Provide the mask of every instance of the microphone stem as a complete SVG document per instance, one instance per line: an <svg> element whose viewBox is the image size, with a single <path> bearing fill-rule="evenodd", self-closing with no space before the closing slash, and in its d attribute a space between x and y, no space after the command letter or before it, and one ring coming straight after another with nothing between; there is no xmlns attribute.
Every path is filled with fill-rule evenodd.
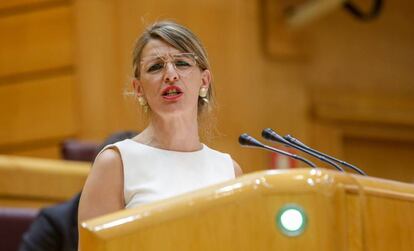
<svg viewBox="0 0 414 251"><path fill-rule="evenodd" d="M314 149L309 147L295 138L291 136L288 138L284 138L287 140L291 143L297 146L300 146L309 150L316 154L318 154L324 157L341 164L350 168L362 175L367 176L367 174L363 171L357 167L344 161L337 159L331 156L324 153L318 151Z"/></svg>
<svg viewBox="0 0 414 251"><path fill-rule="evenodd" d="M297 145L293 144L289 141L285 140L285 144L292 147L304 152L319 159L324 162L328 163L333 166L338 170L342 172L344 172L344 169L342 168L337 164L331 161L320 155L314 153L308 150L307 149Z"/></svg>
<svg viewBox="0 0 414 251"><path fill-rule="evenodd" d="M312 162L304 158L297 155L286 152L266 145L263 145L263 148L270 151L274 152L291 157L297 160L301 161L305 163L313 168L316 168L316 165Z"/></svg>

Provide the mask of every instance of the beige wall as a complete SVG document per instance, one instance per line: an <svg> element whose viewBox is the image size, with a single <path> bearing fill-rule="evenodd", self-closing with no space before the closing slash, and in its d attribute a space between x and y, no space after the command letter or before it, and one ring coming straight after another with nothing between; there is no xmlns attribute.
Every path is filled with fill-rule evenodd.
<svg viewBox="0 0 414 251"><path fill-rule="evenodd" d="M31 1L16 1L0 5L0 34L2 38L0 42L0 120L0 151L4 153L58 158L59 141L69 137L98 140L113 131L123 129L143 129L143 122L133 101L124 99L122 92L130 76L130 55L134 41L145 25L157 20L168 18L183 23L201 37L210 55L219 103L218 127L221 134L208 144L230 153L248 171L269 168L269 154L258 150L241 148L237 142L238 135L246 131L258 137L262 128L271 127L283 134L291 133L311 145L360 165L373 175L409 181L414 181L414 173L410 170L409 153L414 151L412 147L414 138L413 87L414 78L409 67L413 64L414 27L413 3L400 0L389 2L381 18L371 23L359 23L342 10L337 10L294 33L295 40L276 54L271 45L287 40L285 34L272 32L272 24L274 1L222 1L218 0L198 1L145 0ZM387 160L378 161L377 155L385 156L390 141L393 149ZM391 174L384 169L394 163L393 168L399 168L398 175ZM405 155L401 160L395 161L396 152Z"/></svg>

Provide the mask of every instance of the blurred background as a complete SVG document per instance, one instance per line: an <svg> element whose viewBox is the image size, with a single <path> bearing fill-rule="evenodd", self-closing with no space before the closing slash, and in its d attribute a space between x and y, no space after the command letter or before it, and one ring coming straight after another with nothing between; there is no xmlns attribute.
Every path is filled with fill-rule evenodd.
<svg viewBox="0 0 414 251"><path fill-rule="evenodd" d="M231 154L247 172L278 167L278 157L264 151L239 147L237 137L245 131L258 138L263 128L270 127L281 134L291 134L313 147L354 164L365 170L369 175L414 183L414 171L412 160L414 153L414 18L414 2L403 0L385 1L378 17L368 21L359 20L342 7L342 1L310 0L180 0L10 0L0 2L0 155L60 159L62 142L69 139L99 142L114 131L127 130L141 131L145 126L137 104L123 93L129 88L131 75L131 52L135 40L147 25L157 20L170 19L183 24L195 32L204 43L209 54L219 106L217 112L218 135L206 141L210 146ZM369 11L374 0L352 0L362 11ZM314 17L306 17L305 8L311 2L315 4ZM329 7L317 2L330 2Z"/></svg>

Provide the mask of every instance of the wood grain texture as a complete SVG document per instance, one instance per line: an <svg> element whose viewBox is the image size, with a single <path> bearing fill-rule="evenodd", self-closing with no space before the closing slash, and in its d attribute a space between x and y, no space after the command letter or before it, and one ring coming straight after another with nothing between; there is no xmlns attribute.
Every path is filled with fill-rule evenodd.
<svg viewBox="0 0 414 251"><path fill-rule="evenodd" d="M352 122L385 124L411 126L414 126L414 101L412 97L406 93L388 93L379 91L373 91L369 93L365 92L354 92L341 89L334 89L323 88L313 91L311 98L315 118L321 120L328 120L342 122L352 123ZM347 95L340 95L343 93Z"/></svg>
<svg viewBox="0 0 414 251"><path fill-rule="evenodd" d="M69 75L64 75L43 79L23 82L7 85L0 85L0 99L2 103L0 109L0 146L21 144L33 141L57 138L62 138L75 134L77 128L75 110L74 99L73 76Z"/></svg>
<svg viewBox="0 0 414 251"><path fill-rule="evenodd" d="M59 6L54 8L48 8L4 17L0 18L0 55L0 77L9 76L13 76L30 72L73 65L73 39L72 14L70 6Z"/></svg>
<svg viewBox="0 0 414 251"><path fill-rule="evenodd" d="M246 175L238 179L161 201L152 203L106 215L83 223L80 232L82 250L135 250L139 247L144 250L313 250L390 250L393 246L403 250L411 250L414 244L414 237L411 230L414 226L414 222L408 213L414 209L414 186L410 184L347 174L321 169L298 169L293 171L261 172ZM288 203L295 203L304 209L308 217L308 224L303 234L296 237L287 237L275 226L275 216L280 208Z"/></svg>
<svg viewBox="0 0 414 251"><path fill-rule="evenodd" d="M5 1L1 1L0 4L0 11L6 9L8 10L6 11L12 11L17 8L28 8L41 5L43 6L46 4L51 4L68 2L68 0L9 0Z"/></svg>
<svg viewBox="0 0 414 251"><path fill-rule="evenodd" d="M86 163L55 160L20 157L15 157L0 155L0 206L38 207L47 205L64 201L69 199L81 190L89 172L90 164Z"/></svg>
<svg viewBox="0 0 414 251"><path fill-rule="evenodd" d="M35 157L44 156L44 158L55 159L62 159L61 152L61 143L62 143L61 139L54 139L45 143L41 141L30 142L32 143L28 145L24 144L15 145L12 147L8 146L0 149L1 154L6 155L18 156Z"/></svg>
<svg viewBox="0 0 414 251"><path fill-rule="evenodd" d="M303 35L300 31L291 29L287 22L289 10L294 10L292 9L307 2L303 0L278 1L266 0L262 0L260 3L261 13L260 20L261 20L259 29L260 29L263 42L263 51L267 57L277 60L295 60L302 61L305 57L302 43L305 41L302 39Z"/></svg>

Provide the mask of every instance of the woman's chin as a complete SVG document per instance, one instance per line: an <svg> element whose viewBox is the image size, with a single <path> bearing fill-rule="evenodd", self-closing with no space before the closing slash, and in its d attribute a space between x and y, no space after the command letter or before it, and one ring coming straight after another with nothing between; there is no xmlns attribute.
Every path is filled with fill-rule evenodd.
<svg viewBox="0 0 414 251"><path fill-rule="evenodd" d="M187 106L180 102L176 102L174 103L169 103L164 105L155 111L158 114L163 117L175 117L190 116L194 113L194 109L189 109L190 106L187 105ZM197 114L196 111L195 114ZM196 108L195 111L197 110Z"/></svg>

